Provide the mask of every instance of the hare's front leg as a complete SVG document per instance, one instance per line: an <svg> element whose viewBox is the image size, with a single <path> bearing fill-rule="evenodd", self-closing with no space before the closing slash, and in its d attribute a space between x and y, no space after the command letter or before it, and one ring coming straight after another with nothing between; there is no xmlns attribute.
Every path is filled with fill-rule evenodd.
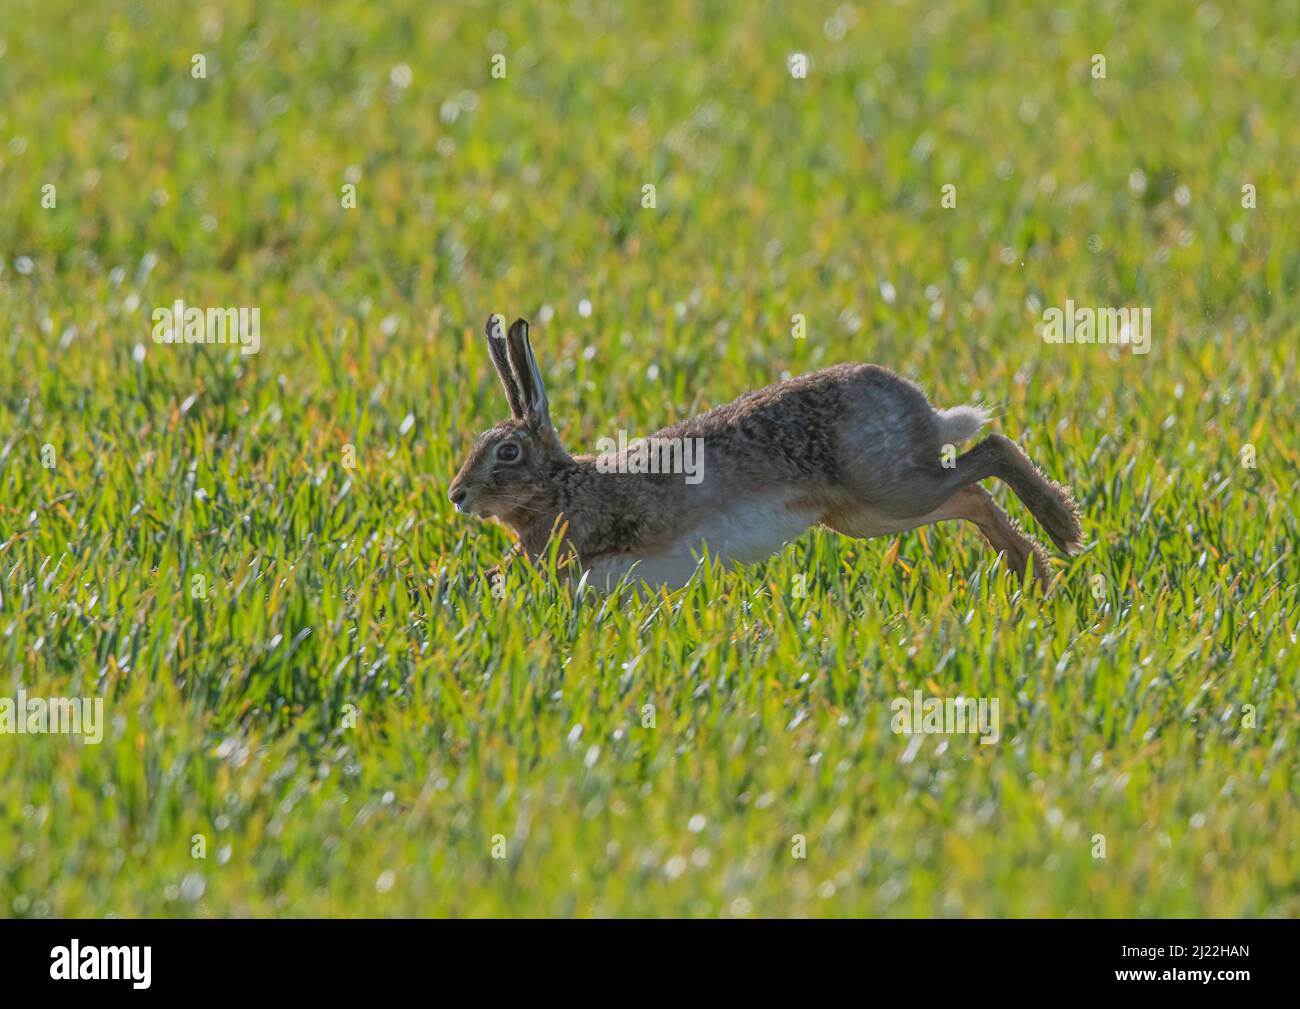
<svg viewBox="0 0 1300 1009"><path fill-rule="evenodd" d="M521 549L518 544L514 544L507 552L499 564L495 565L483 573L483 583L493 595L499 598L503 596L506 590L506 581L509 569L512 563L521 553Z"/></svg>

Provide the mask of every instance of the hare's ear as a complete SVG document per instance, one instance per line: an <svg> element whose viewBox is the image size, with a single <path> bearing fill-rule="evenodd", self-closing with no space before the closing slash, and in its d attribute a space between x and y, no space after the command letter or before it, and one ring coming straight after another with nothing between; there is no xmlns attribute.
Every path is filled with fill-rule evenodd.
<svg viewBox="0 0 1300 1009"><path fill-rule="evenodd" d="M511 325L507 339L508 356L522 397L525 418L544 427L550 427L549 405L539 369L528 338L528 323L520 317Z"/></svg>
<svg viewBox="0 0 1300 1009"><path fill-rule="evenodd" d="M494 314L488 317L486 325L487 344L492 362L501 380L512 416L516 418L523 418L525 414L524 401L511 368L506 336L503 330L504 318Z"/></svg>

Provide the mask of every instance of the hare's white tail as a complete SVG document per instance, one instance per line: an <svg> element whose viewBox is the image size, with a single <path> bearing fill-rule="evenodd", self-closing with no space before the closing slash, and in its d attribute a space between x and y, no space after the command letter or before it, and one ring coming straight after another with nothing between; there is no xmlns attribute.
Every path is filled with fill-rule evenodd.
<svg viewBox="0 0 1300 1009"><path fill-rule="evenodd" d="M984 409L971 405L962 405L948 409L936 411L936 418L941 437L945 443L956 444L970 439L988 422L988 414Z"/></svg>

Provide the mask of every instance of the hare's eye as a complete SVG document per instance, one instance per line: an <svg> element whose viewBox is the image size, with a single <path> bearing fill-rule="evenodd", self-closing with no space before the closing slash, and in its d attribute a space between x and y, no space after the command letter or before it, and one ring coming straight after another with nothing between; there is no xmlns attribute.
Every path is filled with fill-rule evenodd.
<svg viewBox="0 0 1300 1009"><path fill-rule="evenodd" d="M520 458L521 452L520 446L513 442L504 442L497 446L495 453L495 457L499 462L508 463L516 462Z"/></svg>

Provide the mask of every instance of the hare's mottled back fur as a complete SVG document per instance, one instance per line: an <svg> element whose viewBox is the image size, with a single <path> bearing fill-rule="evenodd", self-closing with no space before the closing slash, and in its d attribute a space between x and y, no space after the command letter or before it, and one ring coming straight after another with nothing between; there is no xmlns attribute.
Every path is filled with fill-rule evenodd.
<svg viewBox="0 0 1300 1009"><path fill-rule="evenodd" d="M503 338L494 317L487 328L490 354L504 387L513 417L481 435L449 491L457 510L498 517L512 529L529 555L541 554L560 521L567 525L566 538L592 583L605 589L630 573L643 581L676 587L689 579L701 549L738 564L762 560L817 522L846 535L864 537L893 534L943 519L970 519L1022 575L1033 556L1035 573L1042 579L1048 570L1045 551L1016 527L978 482L994 476L1008 483L1065 553L1079 547L1079 522L1068 492L1047 480L1012 442L996 434L958 458L953 447L975 435L987 420L984 412L968 405L937 411L917 387L881 366L846 363L771 385L655 433L650 442L702 445L702 472L694 483L678 472L629 472L631 448L596 456L569 457L556 436L525 321L517 320Z"/></svg>

